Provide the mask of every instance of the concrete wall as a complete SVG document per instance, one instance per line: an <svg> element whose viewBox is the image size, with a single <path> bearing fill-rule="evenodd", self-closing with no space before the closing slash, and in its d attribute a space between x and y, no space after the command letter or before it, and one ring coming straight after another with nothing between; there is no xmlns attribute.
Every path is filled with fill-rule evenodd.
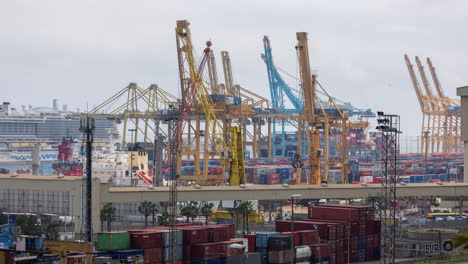
<svg viewBox="0 0 468 264"><path fill-rule="evenodd" d="M464 87L457 88L457 95L461 97L461 109L462 113L461 122L461 138L464 142L464 168L468 168L468 86L464 86ZM466 169L464 171L464 182L468 182L468 170Z"/></svg>

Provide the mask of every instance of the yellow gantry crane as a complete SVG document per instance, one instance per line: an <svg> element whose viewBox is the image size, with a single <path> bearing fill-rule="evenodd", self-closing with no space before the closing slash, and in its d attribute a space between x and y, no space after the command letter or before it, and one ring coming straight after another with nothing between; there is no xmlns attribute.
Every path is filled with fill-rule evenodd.
<svg viewBox="0 0 468 264"><path fill-rule="evenodd" d="M304 108L302 114L298 119L298 142L302 142L302 134L306 136L308 148L308 161L304 164L311 167L310 174L308 178L308 184L320 184L328 182L328 172L330 166L336 166L341 168L342 174L342 180L344 183L347 172L346 141L346 137L348 114L342 111L333 99L317 81L317 76L311 73L308 48L308 38L306 32L297 32L297 48L301 80L304 104ZM335 144L339 154L337 160L330 160L329 151L330 138L338 139ZM317 96L317 86L327 95L328 99L326 103L322 103ZM297 179L301 179L303 169L299 167L297 171ZM301 147L298 150L299 159L302 155ZM323 145L320 143L323 139Z"/></svg>
<svg viewBox="0 0 468 264"><path fill-rule="evenodd" d="M193 181L206 184L210 181L213 183L221 183L225 181L224 168L221 174L212 175L208 176L210 159L222 159L224 154L227 150L223 125L218 121L213 103L204 84L202 70L203 72L203 64L198 68L194 57L189 22L185 20L178 20L176 28L176 39L182 99L184 105L190 101L189 109L181 110L187 115L184 117L184 125L179 127L179 152L177 166L180 173L183 158L195 161L195 175L191 176L186 176L182 175L182 180L193 180ZM210 50L211 42L207 42L207 46L204 51L204 57L202 63L206 63L208 59ZM203 165L200 169L201 161L203 161Z"/></svg>
<svg viewBox="0 0 468 264"><path fill-rule="evenodd" d="M195 160L195 176L181 176L182 180L193 180L198 183L209 184L223 183L229 178L229 185L246 184L245 178L243 136L242 129L236 126L230 127L234 118L232 115L237 111L231 111L228 100L214 102L209 94L210 90L205 86L203 78L203 70L206 63L208 67L211 92L218 101L220 95L225 95L225 92L218 83L216 64L210 41L208 41L202 58L198 66L193 55L193 49L188 20L177 21L176 38L179 63L179 70L183 102L182 114L179 123L179 144L178 169L180 173L183 158ZM208 175L209 159L218 159L222 160L223 171L218 174ZM236 96L233 92L236 88L233 84L230 61L223 60L224 73L230 76L225 78L229 83L230 96ZM227 52L222 52L223 57L228 57ZM201 170L200 161L204 162ZM201 130L202 123L206 128ZM230 147L226 144L229 138ZM227 171L229 176L224 176ZM201 146L203 138L203 149Z"/></svg>
<svg viewBox="0 0 468 264"><path fill-rule="evenodd" d="M151 134L158 133L165 135L166 130L157 118L161 110L166 108L170 104L178 99L173 95L154 84L145 89L141 88L135 83L131 83L88 112L83 114L71 114L66 117L90 117L115 119L118 123L122 123L123 128L122 133L122 148L125 148L127 141L127 132L132 128L131 142L137 142L139 141L152 143L154 139Z"/></svg>
<svg viewBox="0 0 468 264"><path fill-rule="evenodd" d="M406 54L404 57L412 83L416 93L423 116L421 129L420 152L458 152L462 150L462 144L460 136L461 130L461 118L460 101L446 97L443 91L431 60L427 57L427 62L436 91L436 94L434 94L427 77L423 66L418 56L415 59L424 90L422 89L412 64L408 56Z"/></svg>

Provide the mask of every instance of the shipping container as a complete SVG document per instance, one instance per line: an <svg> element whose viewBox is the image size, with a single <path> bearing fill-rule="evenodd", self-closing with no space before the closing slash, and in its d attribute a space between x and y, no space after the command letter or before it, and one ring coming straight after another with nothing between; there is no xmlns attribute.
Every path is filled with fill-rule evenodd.
<svg viewBox="0 0 468 264"><path fill-rule="evenodd" d="M267 247L269 251L280 251L286 249L291 249L292 245L291 236L281 235L277 235L279 236L272 236L268 238Z"/></svg>
<svg viewBox="0 0 468 264"><path fill-rule="evenodd" d="M177 228L182 231L183 235L183 243L184 245L188 245L206 243L208 242L208 228L204 226L185 226Z"/></svg>
<svg viewBox="0 0 468 264"><path fill-rule="evenodd" d="M179 260L183 260L183 252L184 250L182 245L177 245L175 249L176 249L176 259ZM170 247L166 247L164 248L163 249L163 258L164 262L166 262L170 261L170 252L171 248Z"/></svg>
<svg viewBox="0 0 468 264"><path fill-rule="evenodd" d="M275 236L279 236L282 234L278 232L261 232L256 234L256 247L259 248L267 248L268 245L268 241L269 237ZM290 230L286 230L284 231L288 231Z"/></svg>
<svg viewBox="0 0 468 264"><path fill-rule="evenodd" d="M124 231L115 231L113 232L102 232L97 234L97 249L100 250L120 250L129 249L130 247L130 235L128 232Z"/></svg>
<svg viewBox="0 0 468 264"><path fill-rule="evenodd" d="M313 218L327 220L332 220L351 221L358 222L361 220L360 215L358 210L351 209L347 208L336 207L336 208L321 206L311 206L308 210L308 217Z"/></svg>
<svg viewBox="0 0 468 264"><path fill-rule="evenodd" d="M293 259L293 257L291 254L291 249L285 249L287 250L275 251L268 251L268 263L271 264L276 264L291 263Z"/></svg>
<svg viewBox="0 0 468 264"><path fill-rule="evenodd" d="M299 234L300 240L300 244L303 245L307 245L320 243L320 241L319 232L316 230L306 230L302 231L298 231L297 233Z"/></svg>
<svg viewBox="0 0 468 264"><path fill-rule="evenodd" d="M245 238L248 240L248 252L252 253L255 252L256 252L256 235L254 234L245 234L244 237Z"/></svg>
<svg viewBox="0 0 468 264"><path fill-rule="evenodd" d="M161 263L164 261L163 256L163 252L162 248L147 248L149 249L144 249L144 262L147 263Z"/></svg>
<svg viewBox="0 0 468 264"><path fill-rule="evenodd" d="M249 253L243 256L239 256L227 257L226 260L226 264L257 264L261 263L261 258L259 253Z"/></svg>
<svg viewBox="0 0 468 264"><path fill-rule="evenodd" d="M293 235L294 246L303 245L305 244L301 244L301 240L300 233L298 232L283 232L282 235L289 236Z"/></svg>
<svg viewBox="0 0 468 264"><path fill-rule="evenodd" d="M152 231L154 232L134 233L130 235L130 240L131 248L136 249L160 248L163 248L162 233L157 231Z"/></svg>
<svg viewBox="0 0 468 264"><path fill-rule="evenodd" d="M163 246L166 248L171 246L170 236L170 232L172 231L166 230L161 230L163 243ZM176 232L176 245L178 246L182 246L183 244L183 234L181 230L177 230L173 232Z"/></svg>
<svg viewBox="0 0 468 264"><path fill-rule="evenodd" d="M306 245L301 245L303 246L296 246L295 249L295 260L298 261L309 260L312 256L311 248L310 247Z"/></svg>
<svg viewBox="0 0 468 264"><path fill-rule="evenodd" d="M194 260L205 260L219 258L220 256L220 243L204 243L202 244L192 245L191 248L191 259Z"/></svg>
<svg viewBox="0 0 468 264"><path fill-rule="evenodd" d="M226 241L234 237L233 229L234 225L210 225L212 226L208 226L208 241L212 243L215 242Z"/></svg>

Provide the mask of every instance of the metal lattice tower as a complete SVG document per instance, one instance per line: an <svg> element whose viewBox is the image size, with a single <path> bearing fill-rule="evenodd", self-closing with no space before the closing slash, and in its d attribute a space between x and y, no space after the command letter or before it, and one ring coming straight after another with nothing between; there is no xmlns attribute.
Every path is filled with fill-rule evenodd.
<svg viewBox="0 0 468 264"><path fill-rule="evenodd" d="M164 120L168 126L169 143L169 147L167 155L167 161L169 165L170 171L169 179L167 179L170 191L169 204L169 216L170 238L170 249L169 251L171 264L177 262L177 238L176 234L177 200L177 187L179 175L177 175L177 159L179 152L178 136L179 116L179 109L180 109L178 105L169 105L170 109L166 112Z"/></svg>
<svg viewBox="0 0 468 264"><path fill-rule="evenodd" d="M85 170L86 174L85 181L85 227L86 231L85 236L85 241L92 242L92 154L93 134L95 127L95 122L94 118L85 117L81 119L80 126L80 131L83 132L86 149L86 165Z"/></svg>
<svg viewBox="0 0 468 264"><path fill-rule="evenodd" d="M400 128L400 117L397 115L387 115L382 112L378 112L378 125L377 129L382 132L382 154L381 158L382 162L382 173L384 178L381 183L381 195L379 207L379 212L380 220L383 221L382 240L382 248L381 263L390 264L395 263L395 245L397 204L396 189L396 184L398 181L397 167L399 159L399 134L401 133Z"/></svg>

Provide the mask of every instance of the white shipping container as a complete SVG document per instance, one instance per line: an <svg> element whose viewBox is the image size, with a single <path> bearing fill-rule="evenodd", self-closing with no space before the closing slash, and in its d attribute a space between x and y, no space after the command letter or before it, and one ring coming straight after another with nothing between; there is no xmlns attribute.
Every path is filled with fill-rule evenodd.
<svg viewBox="0 0 468 264"><path fill-rule="evenodd" d="M296 246L295 248L296 252L295 256L296 260L306 260L310 258L312 254L309 246L304 245L302 246Z"/></svg>
<svg viewBox="0 0 468 264"><path fill-rule="evenodd" d="M372 183L373 181L373 176L361 176L360 179L361 183L362 182Z"/></svg>

